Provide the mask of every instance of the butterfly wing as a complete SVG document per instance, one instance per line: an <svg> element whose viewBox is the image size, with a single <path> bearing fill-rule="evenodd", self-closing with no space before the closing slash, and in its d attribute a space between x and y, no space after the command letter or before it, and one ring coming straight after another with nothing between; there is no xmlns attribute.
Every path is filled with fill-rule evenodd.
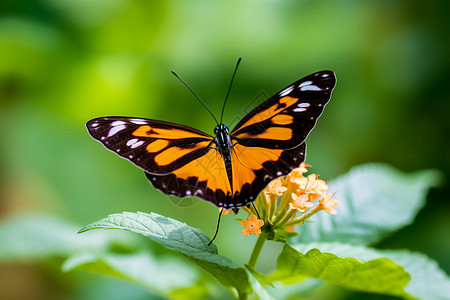
<svg viewBox="0 0 450 300"><path fill-rule="evenodd" d="M303 78L287 87L258 106L243 118L235 127L231 133L232 137L237 140L239 144L251 147L261 147L275 149L287 149L295 147L302 143L313 128L316 122L329 100L336 81L335 74L331 71L321 71Z"/></svg>
<svg viewBox="0 0 450 300"><path fill-rule="evenodd" d="M166 194L181 196L197 196L218 205L227 201L231 196L231 189L223 160L214 146L214 138L207 134L193 128L178 124L149 119L120 117L104 117L91 120L85 125L92 137L100 142L108 149L131 162L138 167L144 170L151 183Z"/></svg>
<svg viewBox="0 0 450 300"><path fill-rule="evenodd" d="M336 81L333 71L321 71L308 76L290 85L264 102L253 110L241 120L231 132L233 143L232 158L234 202L240 206L245 205L246 199L252 199L274 178L285 175L304 161L306 146L304 142L329 100Z"/></svg>

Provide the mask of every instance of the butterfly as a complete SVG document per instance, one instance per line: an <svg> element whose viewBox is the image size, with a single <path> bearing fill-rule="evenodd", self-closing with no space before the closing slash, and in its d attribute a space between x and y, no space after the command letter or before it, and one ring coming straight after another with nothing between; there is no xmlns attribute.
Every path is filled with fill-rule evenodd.
<svg viewBox="0 0 450 300"><path fill-rule="evenodd" d="M86 125L88 132L108 149L142 169L153 186L166 194L182 197L189 196L196 196L212 203L220 208L237 210L243 206L247 206L254 201L262 189L273 179L287 174L304 160L306 151L305 139L322 113L325 106L329 101L336 82L335 74L331 71L320 71L296 81L262 103L240 120L233 130L221 122L217 122L212 135L184 125L157 120L133 117L101 117L90 120Z"/></svg>

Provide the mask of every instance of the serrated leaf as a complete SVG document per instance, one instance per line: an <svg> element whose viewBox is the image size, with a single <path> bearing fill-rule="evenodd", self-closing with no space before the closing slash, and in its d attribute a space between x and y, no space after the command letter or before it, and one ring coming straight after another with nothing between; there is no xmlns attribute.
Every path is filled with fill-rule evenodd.
<svg viewBox="0 0 450 300"><path fill-rule="evenodd" d="M317 249L311 249L306 254L302 254L289 245L285 245L278 259L276 272L269 277L273 280L282 280L286 278L292 277L300 279L303 277L309 277L323 280L329 283L337 284L347 288L360 291L392 295L396 296L405 297L409 296L404 290L410 279L410 275L405 271L403 267L386 258L380 258L362 262L352 258L342 258L330 253L321 252Z"/></svg>
<svg viewBox="0 0 450 300"><path fill-rule="evenodd" d="M411 275L411 280L405 288L405 292L419 299L450 299L450 278L439 267L435 261L423 254L406 250L382 250L364 247L338 243L311 243L296 245L295 248L301 252L306 252L314 248L318 248L322 251L330 251L339 256L352 257L364 261L385 257L404 267L407 272Z"/></svg>
<svg viewBox="0 0 450 300"><path fill-rule="evenodd" d="M178 259L173 257L158 257L157 259L145 252L120 254L114 253L105 253L83 252L72 256L63 263L63 271L82 270L126 279L143 286L154 292L165 295L171 290L183 288L194 285L198 278L198 273Z"/></svg>
<svg viewBox="0 0 450 300"><path fill-rule="evenodd" d="M106 218L82 228L79 233L94 229L120 229L129 231L144 235L156 241L169 249L180 251L181 253L189 255L196 252L204 252L217 253L217 249L214 244L208 245L210 240L208 236L196 228L191 227L186 224L176 220L153 213L148 214L141 212L133 213L129 212L125 212L121 214L112 214Z"/></svg>
<svg viewBox="0 0 450 300"><path fill-rule="evenodd" d="M429 187L437 185L440 181L440 173L432 170L426 170L408 174L399 171L387 165L381 164L365 164L351 169L348 173L343 175L336 179L329 182L329 192L337 194L333 197L338 201L337 216L324 213L319 213L310 218L315 223L298 226L299 236L291 240L302 243L317 242L330 242L335 241L359 244L369 244L377 242L390 233L412 223L417 213L424 205Z"/></svg>

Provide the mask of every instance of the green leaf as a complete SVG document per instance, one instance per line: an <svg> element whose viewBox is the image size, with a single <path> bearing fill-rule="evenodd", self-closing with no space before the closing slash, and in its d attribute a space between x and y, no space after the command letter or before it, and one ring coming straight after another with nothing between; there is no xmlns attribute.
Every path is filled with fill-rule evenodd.
<svg viewBox="0 0 450 300"><path fill-rule="evenodd" d="M154 240L169 249L176 250L187 255L198 252L202 252L217 253L217 249L215 245L207 246L210 240L208 236L196 228L191 227L186 224L176 220L153 213L148 214L141 212L136 213L124 212L124 213L111 215L106 218L82 228L79 233L94 229L121 229L144 235Z"/></svg>
<svg viewBox="0 0 450 300"><path fill-rule="evenodd" d="M409 296L404 290L410 279L410 275L405 271L403 267L386 258L381 258L370 260L364 263L352 258L342 258L330 253L321 252L317 249L311 249L306 254L302 254L289 245L285 245L278 259L276 272L270 276L272 280L282 280L291 277L301 280L306 277L310 277L320 279L330 283L337 284L347 288L360 291L392 295L396 296L405 297Z"/></svg>
<svg viewBox="0 0 450 300"><path fill-rule="evenodd" d="M252 289L248 274L246 270L225 257L214 253L202 252L204 253L196 253L193 255L186 255L186 257L214 276L222 285L230 289L235 288L240 296L251 294Z"/></svg>
<svg viewBox="0 0 450 300"><path fill-rule="evenodd" d="M176 300L181 300L202 299L206 299L211 298L211 295L207 287L203 284L198 284L184 288L174 290L170 292L170 298Z"/></svg>
<svg viewBox="0 0 450 300"><path fill-rule="evenodd" d="M150 238L170 249L179 251L189 259L201 267L212 275L222 284L231 290L235 289L240 296L249 294L252 290L247 271L227 258L217 254L217 249L214 245L208 246L210 239L197 228L193 228L179 221L159 215L154 213L148 214L140 212L136 213L126 212L122 214L115 214L87 226L79 231L82 232L93 229L121 229L141 234Z"/></svg>
<svg viewBox="0 0 450 300"><path fill-rule="evenodd" d="M257 271L253 268L247 264L245 264L245 266L247 269L263 287L267 285L271 286L273 289L274 287L271 281L263 274Z"/></svg>
<svg viewBox="0 0 450 300"><path fill-rule="evenodd" d="M425 203L427 192L430 187L435 186L440 182L440 172L428 170L407 174L399 171L387 165L381 164L367 164L353 168L346 174L329 183L329 192L336 193L334 199L338 200L337 215L331 215L323 212L316 214L309 219L315 222L298 227L299 237L292 239L300 243L316 242L328 242L335 241L362 244L369 244L379 241L390 233L412 223L416 215Z"/></svg>
<svg viewBox="0 0 450 300"><path fill-rule="evenodd" d="M423 254L406 250L381 250L359 246L355 246L337 243L311 243L296 245L295 248L301 252L306 252L314 248L318 248L324 251L330 251L339 256L352 257L362 261L366 261L375 259L385 257L404 267L407 272L411 275L411 280L405 288L405 292L419 299L450 299L450 278L440 269L435 261Z"/></svg>
<svg viewBox="0 0 450 300"><path fill-rule="evenodd" d="M199 277L198 272L188 266L182 261L172 256L154 258L148 252L117 254L119 253L105 253L83 252L72 256L63 263L63 271L82 270L123 278L144 286L154 292L164 295L173 290L183 288L194 285Z"/></svg>
<svg viewBox="0 0 450 300"><path fill-rule="evenodd" d="M264 300L268 300L281 299L272 295L275 291L274 287L271 282L264 274L260 273L248 265L245 265L249 273L250 281L253 288L253 292L252 297L258 297L255 299ZM269 284L272 288L267 288Z"/></svg>

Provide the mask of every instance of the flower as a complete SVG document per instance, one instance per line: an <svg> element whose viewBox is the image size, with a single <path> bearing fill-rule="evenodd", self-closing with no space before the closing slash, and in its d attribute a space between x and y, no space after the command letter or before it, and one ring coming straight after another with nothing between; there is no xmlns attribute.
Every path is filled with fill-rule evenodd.
<svg viewBox="0 0 450 300"><path fill-rule="evenodd" d="M242 234L245 235L249 235L253 233L253 234L257 235L261 234L261 230L260 228L264 225L264 221L257 218L256 215L252 214L249 218L250 219L245 219L241 220L241 224L245 229L242 230Z"/></svg>
<svg viewBox="0 0 450 300"><path fill-rule="evenodd" d="M334 215L338 212L334 209L338 204L336 200L332 199L332 195L328 193L329 194L325 194L322 199L319 200L319 203L318 208L321 208L326 212Z"/></svg>
<svg viewBox="0 0 450 300"><path fill-rule="evenodd" d="M291 233L295 233L296 231L295 232L294 227L297 225L289 225L291 226L286 226L285 229L286 232Z"/></svg>
<svg viewBox="0 0 450 300"><path fill-rule="evenodd" d="M292 170L286 177L284 181L285 186L286 184L287 189L291 189L290 188L294 190L298 188L299 182L303 178L303 174L309 171L305 168L307 167L311 167L311 166L303 162L302 162L299 167Z"/></svg>
<svg viewBox="0 0 450 300"><path fill-rule="evenodd" d="M297 234L292 227L305 224L311 216L318 212L323 210L331 214L336 214L337 201L333 199L331 195L324 192L328 190L328 185L326 181L319 179L319 175L315 174L304 175L308 172L307 167L312 167L302 161L299 167L292 170L288 175L279 177L271 181L262 192L257 197L252 206L242 207L243 210L251 214L249 218L240 221L243 227L242 234L247 235L253 234L258 235L262 232L267 239L285 242L287 238L291 237ZM261 217L261 221L255 216Z"/></svg>
<svg viewBox="0 0 450 300"><path fill-rule="evenodd" d="M281 178L278 178L271 181L264 190L264 193L268 196L276 199L282 196L283 194L287 189L286 187L282 185L282 183Z"/></svg>
<svg viewBox="0 0 450 300"><path fill-rule="evenodd" d="M302 194L299 196L298 196L294 193L292 193L292 200L289 204L290 208L293 209L303 212L307 209L313 206L313 203L309 202L309 198L307 194Z"/></svg>
<svg viewBox="0 0 450 300"><path fill-rule="evenodd" d="M298 187L296 191L297 195L302 194L308 194L309 198L309 201L313 201L323 194L328 188L327 184L325 181L318 179L318 175L316 174L311 174L306 177L307 178L303 177L297 179L296 182L298 185Z"/></svg>

